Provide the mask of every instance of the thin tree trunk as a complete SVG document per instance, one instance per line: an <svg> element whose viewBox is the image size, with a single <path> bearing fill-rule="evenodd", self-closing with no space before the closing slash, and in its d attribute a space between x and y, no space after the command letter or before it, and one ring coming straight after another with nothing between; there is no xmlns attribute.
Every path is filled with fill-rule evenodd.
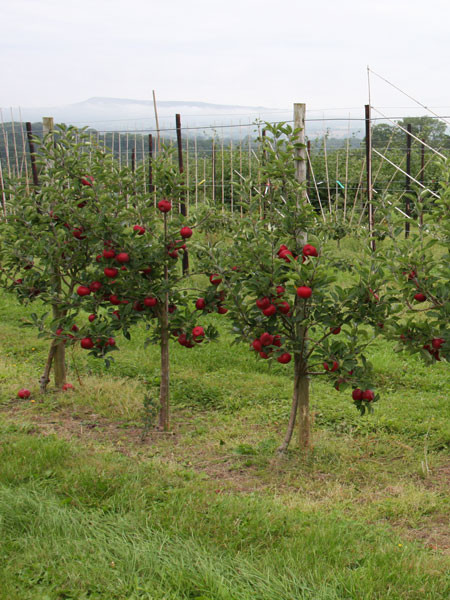
<svg viewBox="0 0 450 600"><path fill-rule="evenodd" d="M53 364L53 369L55 388L58 389L62 389L62 388L66 382L66 374L65 351L65 341L59 341L54 345ZM62 314L58 307L53 306L53 315L54 319L61 318Z"/></svg>
<svg viewBox="0 0 450 600"><path fill-rule="evenodd" d="M43 375L40 379L40 393L45 393L48 384L50 380L50 373L53 360L55 354L56 340L53 340L51 344L48 356Z"/></svg>
<svg viewBox="0 0 450 600"><path fill-rule="evenodd" d="M309 395L309 377L305 374L301 374L298 380L297 395L298 393L299 419L299 426L298 435L299 445L301 449L308 450L310 449L310 418Z"/></svg>
<svg viewBox="0 0 450 600"><path fill-rule="evenodd" d="M297 353L294 357L294 385L293 394L290 417L285 437L283 442L278 449L278 453L284 453L287 449L290 443L293 433L295 425L297 412L298 411L299 397L298 390L299 386L300 372L301 358Z"/></svg>
<svg viewBox="0 0 450 600"><path fill-rule="evenodd" d="M161 372L160 395L159 428L168 432L169 426L170 377L169 362L169 337L168 314L168 292L165 292L163 305L161 309L160 321L161 329L160 349L161 351ZM167 243L167 213L164 213L164 242ZM164 279L167 286L168 281L168 269L167 264L164 267Z"/></svg>

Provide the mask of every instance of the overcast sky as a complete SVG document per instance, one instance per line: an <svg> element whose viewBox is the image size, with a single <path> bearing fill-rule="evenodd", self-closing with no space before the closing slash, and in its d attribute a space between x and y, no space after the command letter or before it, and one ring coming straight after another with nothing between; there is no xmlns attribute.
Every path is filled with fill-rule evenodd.
<svg viewBox="0 0 450 600"><path fill-rule="evenodd" d="M187 100L281 108L289 107L295 101L304 101L310 109L361 107L368 99L366 65L383 75L429 106L450 107L449 46L450 0L444 0L226 0L222 2L193 0L0 0L1 17L0 54L1 71L0 106L50 106L78 102L93 96L150 99L154 88L159 100ZM376 106L411 106L412 102L373 77L372 100Z"/></svg>

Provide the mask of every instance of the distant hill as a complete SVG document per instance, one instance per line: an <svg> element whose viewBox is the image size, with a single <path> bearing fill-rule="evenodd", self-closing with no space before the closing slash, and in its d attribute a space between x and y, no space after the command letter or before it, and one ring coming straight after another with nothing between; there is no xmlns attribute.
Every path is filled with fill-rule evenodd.
<svg viewBox="0 0 450 600"><path fill-rule="evenodd" d="M181 114L183 128L196 128L197 135L211 137L214 126L219 132L225 127L224 134L228 137L243 137L247 132L254 136L254 128L248 125L256 120L269 121L288 121L292 119L292 109L280 109L257 106L230 105L193 101L158 101L157 105L160 129L165 131L165 137L171 137L175 124L175 113ZM147 132L156 129L153 104L153 100L143 100L101 97L93 97L81 102L62 106L42 107L21 107L23 121L40 121L43 116L53 116L56 123L62 122L79 126L89 126L101 131L134 131ZM307 123L307 134L311 138L323 135L329 128L333 137L346 137L348 133L348 124L345 120L338 122L318 120ZM352 124L351 133L360 134L361 123ZM329 114L328 119L333 117Z"/></svg>

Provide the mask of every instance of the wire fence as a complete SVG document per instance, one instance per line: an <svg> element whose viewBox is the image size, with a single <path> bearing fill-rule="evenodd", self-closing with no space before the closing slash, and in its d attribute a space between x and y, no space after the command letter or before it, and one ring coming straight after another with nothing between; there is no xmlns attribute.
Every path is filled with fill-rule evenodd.
<svg viewBox="0 0 450 600"><path fill-rule="evenodd" d="M238 210L242 197L241 181L255 176L262 157L261 138L265 125L263 121L244 123L214 124L207 126L182 126L181 142L186 188L186 201L188 208L208 199L223 209ZM307 148L307 197L314 206L327 206L330 212L336 212L344 203L364 212L367 203L366 162L366 146L364 136L358 137L351 133L351 125L354 121L365 125L365 117L307 117L306 122ZM371 154L372 158L372 191L375 196L389 193L401 197L411 189L410 184L429 191L433 195L438 195L439 173L435 157L450 157L450 137L445 135L441 140L421 140L421 132L408 131L397 122L404 122L407 116L389 116L373 106L374 111L383 116L371 118L372 134ZM114 155L119 167L140 174L144 191L148 189L149 183L146 178L150 156L157 156L161 144L176 148L176 126L158 129L101 130L91 127L86 130L92 142ZM3 205L8 180L21 177L31 184L32 174L26 124L11 111L11 119L7 122L1 112L0 149L0 180ZM33 123L32 134L40 138L43 134L43 123ZM334 127L346 122L347 130L344 134L339 130L340 137L333 137ZM322 123L322 130L312 129L312 123ZM377 130L378 124L389 125L382 131ZM433 115L429 119L447 119ZM293 124L292 118L282 123Z"/></svg>

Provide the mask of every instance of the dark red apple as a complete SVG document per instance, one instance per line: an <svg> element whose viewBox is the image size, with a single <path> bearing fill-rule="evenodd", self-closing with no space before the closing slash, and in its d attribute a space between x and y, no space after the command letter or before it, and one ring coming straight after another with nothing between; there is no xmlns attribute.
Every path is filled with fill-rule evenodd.
<svg viewBox="0 0 450 600"><path fill-rule="evenodd" d="M90 288L91 292L95 292L99 291L102 287L102 286L101 282L97 281L93 281L89 286L89 290Z"/></svg>
<svg viewBox="0 0 450 600"><path fill-rule="evenodd" d="M218 286L222 281L218 274L211 274L209 278L210 283L213 285Z"/></svg>
<svg viewBox="0 0 450 600"><path fill-rule="evenodd" d="M20 389L17 394L18 398L22 399L26 399L30 397L31 393L30 390L23 388L24 389Z"/></svg>
<svg viewBox="0 0 450 600"><path fill-rule="evenodd" d="M103 257L107 259L111 259L115 257L116 255L114 250L112 249L104 249L102 253Z"/></svg>
<svg viewBox="0 0 450 600"><path fill-rule="evenodd" d="M427 299L425 295L426 294L421 293L417 293L414 295L414 299L418 302L425 302Z"/></svg>
<svg viewBox="0 0 450 600"><path fill-rule="evenodd" d="M204 298L198 298L195 304L197 310L204 310L206 307L206 302Z"/></svg>
<svg viewBox="0 0 450 600"><path fill-rule="evenodd" d="M142 235L145 233L146 229L142 226L138 225L136 225L133 227L133 231L135 231L138 235Z"/></svg>
<svg viewBox="0 0 450 600"><path fill-rule="evenodd" d="M98 317L94 314L90 314L88 317L88 319L91 323L92 322Z"/></svg>
<svg viewBox="0 0 450 600"><path fill-rule="evenodd" d="M109 278L113 278L117 276L118 272L118 269L116 268L110 267L106 267L104 270L104 272L105 276Z"/></svg>
<svg viewBox="0 0 450 600"><path fill-rule="evenodd" d="M374 400L375 395L373 391L371 390L366 390L362 392L362 399L367 401L370 402Z"/></svg>
<svg viewBox="0 0 450 600"><path fill-rule="evenodd" d="M339 365L337 361L333 361L331 369L330 368L328 363L326 362L323 363L323 366L326 371L330 371L333 372L339 369Z"/></svg>
<svg viewBox="0 0 450 600"><path fill-rule="evenodd" d="M282 354L277 358L277 361L282 364L286 364L290 362L291 360L291 354L287 352L286 352Z"/></svg>
<svg viewBox="0 0 450 600"><path fill-rule="evenodd" d="M274 315L275 314L276 314L277 309L275 305L271 304L268 307L262 311L265 316L269 317Z"/></svg>
<svg viewBox="0 0 450 600"><path fill-rule="evenodd" d="M120 252L122 253L117 254L116 259L117 262L122 263L127 263L130 261L130 257L129 254L125 252Z"/></svg>
<svg viewBox="0 0 450 600"><path fill-rule="evenodd" d="M143 302L146 307L155 307L157 304L157 298L153 297L148 297L144 298Z"/></svg>
<svg viewBox="0 0 450 600"><path fill-rule="evenodd" d="M256 300L256 304L259 309L264 310L270 306L271 304L270 298L266 296L262 298Z"/></svg>
<svg viewBox="0 0 450 600"><path fill-rule="evenodd" d="M94 343L92 339L90 337L86 337L82 339L80 343L82 348L85 349L91 349L94 347Z"/></svg>
<svg viewBox="0 0 450 600"><path fill-rule="evenodd" d="M357 401L362 400L363 394L363 390L359 389L361 388L357 388L352 391L352 396L353 400Z"/></svg>

